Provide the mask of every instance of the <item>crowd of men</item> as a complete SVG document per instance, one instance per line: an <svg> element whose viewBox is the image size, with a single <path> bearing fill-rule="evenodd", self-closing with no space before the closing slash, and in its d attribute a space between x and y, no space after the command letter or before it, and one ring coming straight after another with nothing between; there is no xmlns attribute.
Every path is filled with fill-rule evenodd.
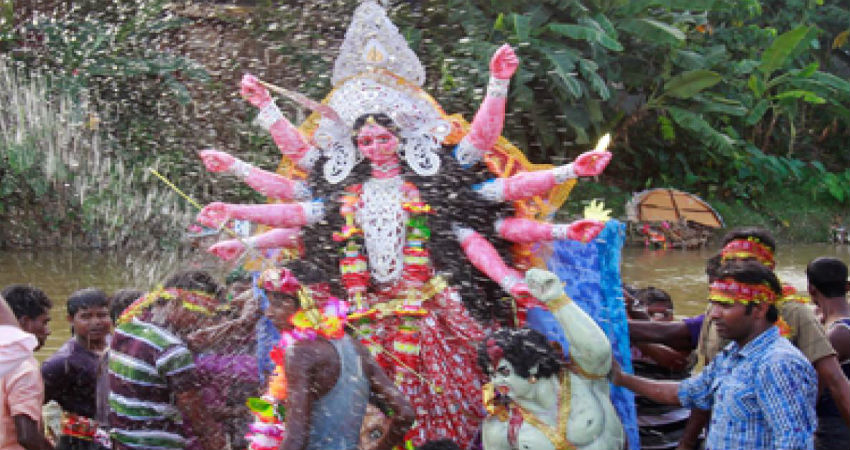
<svg viewBox="0 0 850 450"><path fill-rule="evenodd" d="M838 258L820 257L807 265L807 297L782 284L774 272L776 244L769 232L758 228L735 229L725 237L723 250L708 261L708 307L704 315L675 320L670 297L655 288L624 292L637 374L624 373L615 364L610 380L637 393L644 448L699 448L700 442L708 449L849 449L850 443L850 319L848 267ZM240 448L241 424L229 433L204 393L199 357L226 337L250 336L260 316L256 306L246 302L225 312L219 308L223 289L206 273L189 271L170 277L159 292L120 291L111 297L96 288L76 291L67 299L67 318L73 336L41 365L33 355L49 336L51 301L38 287L16 284L3 289L0 304L0 450L91 449ZM60 434L46 436L41 405L53 399L63 409ZM401 412L407 409L381 374L363 378ZM295 298L281 297L279 306L273 294L270 314L295 312L297 305ZM690 375L695 362L694 352L704 365L698 373ZM407 424L409 413L396 418ZM119 320L130 311L133 320ZM674 429L670 439L658 438Z"/></svg>

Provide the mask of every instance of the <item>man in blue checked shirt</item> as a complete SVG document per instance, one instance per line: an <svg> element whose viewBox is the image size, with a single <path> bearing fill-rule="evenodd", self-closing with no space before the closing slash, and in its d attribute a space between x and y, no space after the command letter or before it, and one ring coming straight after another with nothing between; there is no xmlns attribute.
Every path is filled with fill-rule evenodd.
<svg viewBox="0 0 850 450"><path fill-rule="evenodd" d="M781 294L780 284L771 270L752 260L726 263L721 267L717 281L711 284L708 298L711 303L709 318L716 321L719 335L733 341L699 374L679 383L652 380L623 373L618 366L612 368L612 382L658 402L712 411L706 445L706 450L759 449L805 450L813 448L813 434L817 425L815 406L817 394L817 376L812 366L798 349L781 336L775 324L779 316L775 303Z"/></svg>

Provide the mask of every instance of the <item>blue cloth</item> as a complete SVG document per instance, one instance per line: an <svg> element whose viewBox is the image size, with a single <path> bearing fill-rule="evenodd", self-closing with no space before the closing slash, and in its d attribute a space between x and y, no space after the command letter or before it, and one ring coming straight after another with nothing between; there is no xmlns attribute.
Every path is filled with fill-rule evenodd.
<svg viewBox="0 0 850 450"><path fill-rule="evenodd" d="M764 449L811 449L814 443L813 436L817 423L815 408L817 393L817 376L813 367L806 359L788 340L781 338L777 327L773 326L742 347L733 341L698 375L683 381L679 387L678 396L683 406L690 408L711 409L712 413L706 445L706 450L745 449L759 450Z"/></svg>
<svg viewBox="0 0 850 450"><path fill-rule="evenodd" d="M616 220L609 220L595 240L586 244L568 240L553 242L552 255L547 262L548 268L566 283L566 293L586 312L594 319L610 340L614 356L625 372L632 373L631 355L626 316L621 287L620 264L621 251L625 237L625 226ZM633 393L627 389L611 385L611 400L623 424L628 440L630 450L639 450L640 446L636 411ZM560 343L568 357L569 345L558 323L549 311L533 307L527 314L527 325Z"/></svg>
<svg viewBox="0 0 850 450"><path fill-rule="evenodd" d="M270 356L270 353L273 347L280 339L280 333L268 317L263 316L259 320L256 327L257 339L257 361L260 380L264 381L267 374L271 373L276 366ZM260 311L265 311L269 306L269 301L266 296L265 291L257 286L257 280L259 276L259 272L252 273L252 284L254 291L254 295L259 298Z"/></svg>

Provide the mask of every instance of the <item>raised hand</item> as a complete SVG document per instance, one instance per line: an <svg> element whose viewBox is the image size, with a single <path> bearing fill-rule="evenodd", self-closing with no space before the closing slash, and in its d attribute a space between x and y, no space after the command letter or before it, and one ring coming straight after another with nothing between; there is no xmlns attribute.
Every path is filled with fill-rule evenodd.
<svg viewBox="0 0 850 450"><path fill-rule="evenodd" d="M545 270L537 269L531 269L526 272L525 279L531 294L536 298L544 302L548 302L560 298L564 293L563 286L560 279L553 273Z"/></svg>
<svg viewBox="0 0 850 450"><path fill-rule="evenodd" d="M612 154L607 151L589 151L578 156L573 163L573 169L576 175L581 176L595 176L601 174L612 158Z"/></svg>
<svg viewBox="0 0 850 450"><path fill-rule="evenodd" d="M212 149L209 149L198 152L201 158L208 171L216 173L226 171L230 169L235 161L235 158L227 153Z"/></svg>
<svg viewBox="0 0 850 450"><path fill-rule="evenodd" d="M568 224L567 235L567 239L575 240L584 243L586 243L596 238L596 237L604 228L604 223L600 221L591 219L582 219Z"/></svg>
<svg viewBox="0 0 850 450"><path fill-rule="evenodd" d="M213 228L218 228L227 221L230 217L229 205L221 202L213 202L203 208L196 218L196 221L206 226Z"/></svg>
<svg viewBox="0 0 850 450"><path fill-rule="evenodd" d="M250 74L245 74L240 83L240 95L257 108L262 108L271 102L271 97L267 89L261 85L256 77Z"/></svg>
<svg viewBox="0 0 850 450"><path fill-rule="evenodd" d="M245 250L245 246L238 240L232 239L217 243L208 248L208 252L213 254L223 260L228 261L232 260L240 255Z"/></svg>
<svg viewBox="0 0 850 450"><path fill-rule="evenodd" d="M490 62L490 70L493 77L504 80L511 78L518 66L519 61L514 51L509 44L504 44L493 55Z"/></svg>

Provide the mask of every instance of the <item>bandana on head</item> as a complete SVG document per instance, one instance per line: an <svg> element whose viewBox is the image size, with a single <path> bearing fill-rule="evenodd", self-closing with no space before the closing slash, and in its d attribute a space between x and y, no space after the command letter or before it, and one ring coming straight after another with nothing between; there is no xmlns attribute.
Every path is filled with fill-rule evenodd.
<svg viewBox="0 0 850 450"><path fill-rule="evenodd" d="M760 263L772 269L775 267L774 254L768 247L755 238L751 237L746 239L735 239L726 244L721 251L721 260L725 262L732 259L739 259L754 258Z"/></svg>
<svg viewBox="0 0 850 450"><path fill-rule="evenodd" d="M712 283L710 287L708 300L712 302L727 303L732 303L737 302L746 304L749 303L759 303L763 302L772 303L776 302L777 296L775 292L768 286L764 284L750 284L738 282L732 279L726 278Z"/></svg>
<svg viewBox="0 0 850 450"><path fill-rule="evenodd" d="M213 315L217 306L219 305L218 299L212 294L202 291L188 290L176 288L164 288L160 286L154 290L136 300L124 310L116 321L119 325L130 321L144 312L161 299L171 300L178 299L182 302L181 306L186 309L209 316Z"/></svg>

